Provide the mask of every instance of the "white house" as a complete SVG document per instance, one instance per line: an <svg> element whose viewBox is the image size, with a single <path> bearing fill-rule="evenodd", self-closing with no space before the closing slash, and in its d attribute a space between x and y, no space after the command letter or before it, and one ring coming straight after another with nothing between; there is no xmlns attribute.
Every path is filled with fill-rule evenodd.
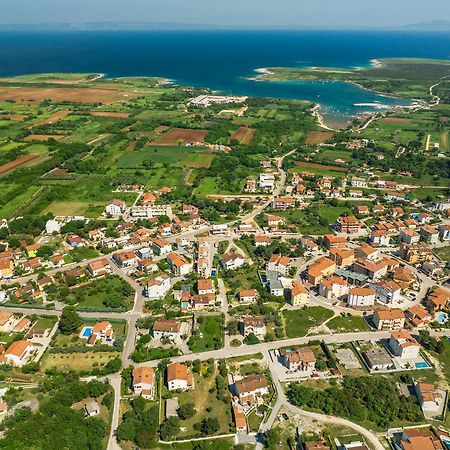
<svg viewBox="0 0 450 450"><path fill-rule="evenodd" d="M315 367L316 359L311 349L307 348L300 348L300 349L290 352L285 353L282 359L283 363L288 370L297 372L310 373L314 371Z"/></svg>
<svg viewBox="0 0 450 450"><path fill-rule="evenodd" d="M273 254L269 260L267 264L267 271L274 271L282 274L283 275L289 275L290 260L288 257L278 254Z"/></svg>
<svg viewBox="0 0 450 450"><path fill-rule="evenodd" d="M125 212L126 208L126 204L122 201L117 199L114 199L109 202L105 207L105 214L113 216L117 216L116 217L121 215Z"/></svg>
<svg viewBox="0 0 450 450"><path fill-rule="evenodd" d="M253 334L259 338L264 338L266 334L266 326L263 317L249 316L251 317L242 317L242 331L244 336L247 336L253 333Z"/></svg>
<svg viewBox="0 0 450 450"><path fill-rule="evenodd" d="M366 307L374 305L376 292L374 289L366 288L354 288L349 290L347 301L348 305L354 307Z"/></svg>
<svg viewBox="0 0 450 450"><path fill-rule="evenodd" d="M222 258L220 262L222 266L225 270L234 270L244 265L245 264L245 260L240 254L236 253L226 253L226 254L222 256Z"/></svg>
<svg viewBox="0 0 450 450"><path fill-rule="evenodd" d="M261 173L260 172L258 185L261 190L270 191L274 190L275 180L275 175L271 173Z"/></svg>
<svg viewBox="0 0 450 450"><path fill-rule="evenodd" d="M50 235L54 233L59 233L61 228L59 223L56 220L52 219L51 219L46 222L46 233Z"/></svg>
<svg viewBox="0 0 450 450"><path fill-rule="evenodd" d="M423 411L426 416L438 415L442 410L443 403L445 400L445 393L441 392L434 384L429 383L417 382L415 385L415 389L418 400L421 407Z"/></svg>
<svg viewBox="0 0 450 450"><path fill-rule="evenodd" d="M190 370L186 364L182 363L174 363L167 366L167 386L169 391L180 390L185 390L193 388L193 379L192 374Z"/></svg>
<svg viewBox="0 0 450 450"><path fill-rule="evenodd" d="M167 293L171 287L170 278L167 274L163 274L148 281L147 285L144 289L144 296L150 299L159 299L164 298Z"/></svg>
<svg viewBox="0 0 450 450"><path fill-rule="evenodd" d="M193 268L193 264L185 260L182 256L175 252L172 252L167 255L167 261L171 268L172 273L176 276L181 277L179 276L184 276L191 272Z"/></svg>
<svg viewBox="0 0 450 450"><path fill-rule="evenodd" d="M180 335L181 323L177 320L166 320L162 319L160 320L156 320L153 325L153 335L155 339L160 339L165 338L173 340L177 339Z"/></svg>
<svg viewBox="0 0 450 450"><path fill-rule="evenodd" d="M399 301L401 292L401 288L394 280L386 279L376 283L370 284L370 288L376 290L376 300L382 303L390 305Z"/></svg>
<svg viewBox="0 0 450 450"><path fill-rule="evenodd" d="M256 402L258 397L261 397L265 395L269 392L266 376L253 374L234 382L234 390L236 394L239 398L242 403L248 403L252 404Z"/></svg>
<svg viewBox="0 0 450 450"><path fill-rule="evenodd" d="M248 290L243 290L239 292L238 296L240 301L244 303L254 303L258 300L259 295L258 291L254 289L246 289Z"/></svg>
<svg viewBox="0 0 450 450"><path fill-rule="evenodd" d="M34 348L32 344L28 342L23 340L19 340L12 343L8 348L3 355L5 359L4 362L16 366L21 366L25 365L28 361L31 354Z"/></svg>
<svg viewBox="0 0 450 450"><path fill-rule="evenodd" d="M391 351L394 355L404 359L413 359L418 357L420 350L420 346L418 342L414 339L408 331L404 330L400 330L392 333L389 340L389 347Z"/></svg>
<svg viewBox="0 0 450 450"><path fill-rule="evenodd" d="M132 387L134 394L139 395L147 399L151 399L154 397L155 389L155 376L154 369L150 367L134 367L132 375Z"/></svg>
<svg viewBox="0 0 450 450"><path fill-rule="evenodd" d="M172 245L166 239L160 238L154 238L156 239L152 239L151 244L152 242L152 248L155 252L156 254L161 255L165 255L171 252L172 250Z"/></svg>

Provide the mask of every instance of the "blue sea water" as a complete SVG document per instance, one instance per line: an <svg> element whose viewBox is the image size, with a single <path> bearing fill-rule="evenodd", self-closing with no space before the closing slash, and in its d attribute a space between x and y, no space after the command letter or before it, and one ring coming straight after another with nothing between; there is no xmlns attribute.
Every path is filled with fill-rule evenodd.
<svg viewBox="0 0 450 450"><path fill-rule="evenodd" d="M376 103L387 104L405 104L405 102L382 96L348 83L296 82L258 82L247 79L255 75L255 69L280 66L318 67L342 67L346 68L367 66L373 58L396 57L412 57L450 59L450 33L334 31L233 31L229 30L211 31L134 31L0 32L0 77L31 73L60 72L98 72L110 77L123 76L159 76L169 78L180 84L205 87L229 94L301 99L321 104L322 110L327 120L334 123L344 121L358 113L373 110L373 107L356 105Z"/></svg>

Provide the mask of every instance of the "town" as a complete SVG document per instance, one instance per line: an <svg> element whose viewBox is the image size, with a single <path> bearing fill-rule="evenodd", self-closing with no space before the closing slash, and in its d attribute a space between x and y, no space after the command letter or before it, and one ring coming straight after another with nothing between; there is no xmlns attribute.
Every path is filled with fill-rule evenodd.
<svg viewBox="0 0 450 450"><path fill-rule="evenodd" d="M43 167L39 189L13 214L4 217L0 225L0 374L5 387L0 390L2 431L14 430L16 417L22 406L33 415L49 400L65 397L80 423L95 424L91 418L102 420L96 440L100 448L237 448L282 448L358 450L445 450L450 443L448 396L450 385L450 202L447 177L435 175L436 189L415 184L411 173L397 174L397 181L386 178L375 164L384 164L382 151L372 164L355 171L346 170L347 158L326 166L313 157L321 152L342 153L342 158L372 147L376 138L361 138L357 123L352 137L317 130L305 132L302 153L294 142L282 151L241 153L249 169L236 186L221 194L219 186L228 174L220 173L206 181L209 164L248 146L267 131L242 125L227 141L204 142L207 131L162 125L149 138L154 149L139 150L140 140L133 140L123 157L136 156L138 152L156 155L156 163L144 158L139 170L131 166L111 183L99 184L102 175L83 168L94 151L113 162L107 150L118 143L103 133L80 160L54 133L49 145L67 153L67 161ZM181 95L190 116L231 114L240 124L255 107L248 97L228 97L170 87L161 95ZM47 128L69 131L70 112L57 111L23 139L35 146L45 145ZM210 158L206 166L195 159L174 176L161 153L187 152L198 147ZM109 121L130 121L117 104L88 113ZM58 196L57 189L92 189L89 200ZM5 169L7 176L22 176L27 169L20 165ZM143 173L159 178L157 185L143 182ZM430 152L429 136L423 136L425 153ZM198 189L212 181L212 192ZM180 187L181 172L189 182ZM407 148L399 146L400 158ZM73 115L75 122L85 114Z"/></svg>

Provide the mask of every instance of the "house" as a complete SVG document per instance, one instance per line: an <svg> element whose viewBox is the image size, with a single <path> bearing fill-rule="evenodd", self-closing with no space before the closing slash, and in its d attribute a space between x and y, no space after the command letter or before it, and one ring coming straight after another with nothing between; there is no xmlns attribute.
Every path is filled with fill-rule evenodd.
<svg viewBox="0 0 450 450"><path fill-rule="evenodd" d="M31 354L34 348L32 344L26 341L22 340L18 340L13 342L4 353L5 363L16 366L21 366L25 365L28 361Z"/></svg>
<svg viewBox="0 0 450 450"><path fill-rule="evenodd" d="M388 344L391 351L394 355L404 359L413 359L418 357L420 350L420 346L417 341L413 338L409 332L405 330L401 330L392 333L390 337Z"/></svg>
<svg viewBox="0 0 450 450"><path fill-rule="evenodd" d="M243 303L254 303L258 300L259 296L259 292L257 290L253 289L248 289L246 290L241 290L238 295L239 301Z"/></svg>
<svg viewBox="0 0 450 450"><path fill-rule="evenodd" d="M282 362L287 369L292 372L305 372L310 373L315 370L315 366L316 360L315 356L313 352L310 348L300 348L297 350L289 352L285 352L282 358Z"/></svg>
<svg viewBox="0 0 450 450"><path fill-rule="evenodd" d="M307 278L309 283L315 286L325 277L331 275L335 272L337 267L335 262L325 257L322 257L315 262L308 268L307 273Z"/></svg>
<svg viewBox="0 0 450 450"><path fill-rule="evenodd" d="M376 261L378 262L373 262L367 259L357 259L352 266L353 272L365 275L372 280L380 279L380 278L384 277L387 273L388 264L384 260Z"/></svg>
<svg viewBox="0 0 450 450"><path fill-rule="evenodd" d="M373 347L366 351L361 354L371 370L390 370L393 366L393 362L391 358L387 352L386 349L378 347Z"/></svg>
<svg viewBox="0 0 450 450"><path fill-rule="evenodd" d="M134 367L132 374L132 389L135 395L139 395L146 399L153 399L155 391L155 376L154 369L150 367Z"/></svg>
<svg viewBox="0 0 450 450"><path fill-rule="evenodd" d="M39 249L42 246L38 243L33 243L35 244L27 245L25 248L27 255L30 258L35 258Z"/></svg>
<svg viewBox="0 0 450 450"><path fill-rule="evenodd" d="M301 239L301 243L304 249L308 251L317 251L319 247L318 246L314 241L308 238L302 237Z"/></svg>
<svg viewBox="0 0 450 450"><path fill-rule="evenodd" d="M89 240L96 242L97 242L104 238L105 237L104 233L100 230L99 229L96 229L88 231L88 236Z"/></svg>
<svg viewBox="0 0 450 450"><path fill-rule="evenodd" d="M371 306L374 304L376 292L374 289L357 287L350 289L348 294L347 301L348 305L354 307L366 307Z"/></svg>
<svg viewBox="0 0 450 450"><path fill-rule="evenodd" d="M266 326L263 317L255 316L251 316L247 317L243 317L241 321L242 333L245 337L252 333L259 338L264 338L266 334Z"/></svg>
<svg viewBox="0 0 450 450"><path fill-rule="evenodd" d="M268 223L268 226L272 228L273 227L277 227L284 222L284 218L279 216L273 215L269 215L267 219Z"/></svg>
<svg viewBox="0 0 450 450"><path fill-rule="evenodd" d="M222 256L222 257L220 261L221 265L222 266L224 270L233 270L237 269L245 264L245 260L240 254L236 253L227 253Z"/></svg>
<svg viewBox="0 0 450 450"><path fill-rule="evenodd" d="M90 274L94 277L105 275L109 273L111 273L111 269L110 264L108 259L104 258L103 259L89 263L87 267L88 270Z"/></svg>
<svg viewBox="0 0 450 450"><path fill-rule="evenodd" d="M352 234L358 233L360 230L360 222L355 218L357 217L349 215L351 216L340 216L336 221L336 229L339 233Z"/></svg>
<svg viewBox="0 0 450 450"><path fill-rule="evenodd" d="M260 189L266 191L270 192L274 189L275 181L275 175L271 173L264 173L264 172L259 174L259 178L258 183Z"/></svg>
<svg viewBox="0 0 450 450"><path fill-rule="evenodd" d="M214 293L207 293L209 294L197 295L193 295L191 298L191 305L193 309L198 310L215 306L216 296Z"/></svg>
<svg viewBox="0 0 450 450"><path fill-rule="evenodd" d="M377 246L383 247L388 246L390 241L390 237L387 231L383 230L373 230L369 236L369 240L372 245Z"/></svg>
<svg viewBox="0 0 450 450"><path fill-rule="evenodd" d="M403 328L405 323L405 315L401 309L393 309L381 309L374 312L373 319L375 326L378 330L399 330Z"/></svg>
<svg viewBox="0 0 450 450"><path fill-rule="evenodd" d="M415 280L415 276L413 272L409 269L406 267L397 267L394 271L392 276L393 280L403 288L408 288Z"/></svg>
<svg viewBox="0 0 450 450"><path fill-rule="evenodd" d="M114 343L114 331L112 326L109 321L103 321L95 323L91 330L91 332L87 339L86 345L91 346L95 345L98 340L102 340L102 344L111 345Z"/></svg>
<svg viewBox="0 0 450 450"><path fill-rule="evenodd" d="M379 259L380 251L377 249L369 245L365 245L358 247L355 252L356 257L358 258L367 259L371 261L376 261Z"/></svg>
<svg viewBox="0 0 450 450"><path fill-rule="evenodd" d="M427 305L430 309L435 310L440 310L446 308L449 303L450 305L450 291L441 287L436 289L428 295L427 300Z"/></svg>
<svg viewBox="0 0 450 450"><path fill-rule="evenodd" d="M215 294L215 287L213 279L201 278L197 280L197 288L198 294L202 295L205 294Z"/></svg>
<svg viewBox="0 0 450 450"><path fill-rule="evenodd" d="M68 237L67 236L66 243L72 248L81 247L85 246L85 242L84 241L80 236L76 235L72 235Z"/></svg>
<svg viewBox="0 0 450 450"><path fill-rule="evenodd" d="M238 404L234 403L233 402L232 408L233 412L233 416L237 433L247 433L247 426L245 413L240 409Z"/></svg>
<svg viewBox="0 0 450 450"><path fill-rule="evenodd" d="M432 316L423 306L419 305L414 305L405 312L406 316L411 323L413 327L418 328L422 328L428 325L432 320Z"/></svg>
<svg viewBox="0 0 450 450"><path fill-rule="evenodd" d="M192 271L193 267L192 263L186 261L182 256L174 252L170 252L166 258L169 265L173 274L178 277L187 275L188 273Z"/></svg>
<svg viewBox="0 0 450 450"><path fill-rule="evenodd" d="M172 250L172 245L166 239L162 238L156 238L151 240L152 249L153 249L156 254L161 255L165 255L171 252Z"/></svg>
<svg viewBox="0 0 450 450"><path fill-rule="evenodd" d="M411 244L417 243L420 241L420 237L419 233L415 232L415 231L408 228L407 229L401 230L399 234L399 238L400 242L405 242L405 243L410 245Z"/></svg>
<svg viewBox="0 0 450 450"><path fill-rule="evenodd" d="M57 234L60 232L60 225L56 220L52 219L51 219L46 222L46 232L48 235Z"/></svg>
<svg viewBox="0 0 450 450"><path fill-rule="evenodd" d="M408 428L403 428L402 432L397 440L396 445L396 449L403 450L445 450L444 446L439 439L433 432L430 428L418 428L414 429Z"/></svg>
<svg viewBox="0 0 450 450"><path fill-rule="evenodd" d="M259 375L253 374L247 376L240 380L234 382L234 390L239 399L241 403L245 403L252 404L256 403L258 398L260 398L269 393L267 379L265 375Z"/></svg>
<svg viewBox="0 0 450 450"><path fill-rule="evenodd" d="M438 227L439 236L442 242L443 241L449 241L450 239L450 225L440 224Z"/></svg>
<svg viewBox="0 0 450 450"><path fill-rule="evenodd" d="M421 239L425 242L429 244L434 244L438 242L439 238L439 231L431 225L425 224L419 229Z"/></svg>
<svg viewBox="0 0 450 450"><path fill-rule="evenodd" d="M150 274L154 272L158 271L158 266L157 262L153 261L154 260L148 258L144 258L139 261L137 266L138 270L146 274Z"/></svg>
<svg viewBox="0 0 450 450"><path fill-rule="evenodd" d="M394 280L390 279L386 279L378 282L370 284L370 288L376 290L376 300L384 304L390 305L396 303L400 300L401 288Z"/></svg>
<svg viewBox="0 0 450 450"><path fill-rule="evenodd" d="M125 212L126 208L126 204L122 201L118 199L114 199L109 202L105 207L105 214L107 215L114 216L116 217L121 215Z"/></svg>
<svg viewBox="0 0 450 450"><path fill-rule="evenodd" d="M256 188L256 180L253 178L249 178L246 180L245 191L246 192L251 193L255 193L257 189Z"/></svg>
<svg viewBox="0 0 450 450"><path fill-rule="evenodd" d="M261 236L255 236L254 241L255 246L257 247L261 247L261 246L265 247L269 246L272 242L271 238L267 236L263 235L259 235Z"/></svg>
<svg viewBox="0 0 450 450"><path fill-rule="evenodd" d="M369 215L370 212L368 206L366 205L357 205L356 208L356 213L360 215Z"/></svg>
<svg viewBox="0 0 450 450"><path fill-rule="evenodd" d="M295 207L296 201L296 199L292 197L275 197L272 202L272 208L278 210L287 210L287 209Z"/></svg>
<svg viewBox="0 0 450 450"><path fill-rule="evenodd" d="M13 275L14 265L12 259L3 258L1 259L0 260L0 278L11 278Z"/></svg>
<svg viewBox="0 0 450 450"><path fill-rule="evenodd" d="M347 295L349 290L348 281L338 276L333 276L326 279L321 279L319 286L319 294L329 300L339 299Z"/></svg>
<svg viewBox="0 0 450 450"><path fill-rule="evenodd" d="M159 299L164 298L167 293L171 287L170 277L166 273L156 277L148 281L148 282L144 289L144 296L150 299Z"/></svg>
<svg viewBox="0 0 450 450"><path fill-rule="evenodd" d="M187 390L193 388L194 384L192 373L187 365L183 363L172 363L167 366L167 387L169 391L180 390Z"/></svg>
<svg viewBox="0 0 450 450"><path fill-rule="evenodd" d="M352 249L344 248L332 248L329 252L329 259L335 262L337 266L342 267L347 267L353 264L355 257L355 253Z"/></svg>
<svg viewBox="0 0 450 450"><path fill-rule="evenodd" d="M181 323L177 320L168 320L163 319L159 320L156 320L153 325L153 338L158 339L167 338L165 339L175 340L180 337Z"/></svg>
<svg viewBox="0 0 450 450"><path fill-rule="evenodd" d="M431 249L424 242L419 242L411 245L405 244L401 244L399 251L399 256L410 264L416 264L431 260L433 256Z"/></svg>
<svg viewBox="0 0 450 450"><path fill-rule="evenodd" d="M422 266L422 270L429 276L437 279L441 278L445 276L445 272L443 268L440 266L432 262L424 262Z"/></svg>
<svg viewBox="0 0 450 450"><path fill-rule="evenodd" d="M324 236L324 246L328 249L337 248L341 248L345 247L346 243L346 238L333 235L334 234L327 234L325 235Z"/></svg>
<svg viewBox="0 0 450 450"><path fill-rule="evenodd" d="M7 333L11 332L15 325L17 321L13 314L9 312L5 311L0 311L0 332L5 332Z"/></svg>
<svg viewBox="0 0 450 450"><path fill-rule="evenodd" d="M309 292L306 288L301 282L297 280L293 280L291 289L287 289L287 302L294 306L298 307L303 306L307 304L309 300Z"/></svg>
<svg viewBox="0 0 450 450"><path fill-rule="evenodd" d="M28 319L26 317L22 317L15 325L13 329L13 332L17 333L22 332L30 328L32 324L32 322Z"/></svg>
<svg viewBox="0 0 450 450"><path fill-rule="evenodd" d="M415 391L421 408L424 413L424 415L428 416L437 415L441 413L446 396L445 392L441 392L434 384L421 382L417 382L415 385Z"/></svg>
<svg viewBox="0 0 450 450"><path fill-rule="evenodd" d="M331 448L325 442L321 441L309 441L304 443L304 450L331 450Z"/></svg>
<svg viewBox="0 0 450 450"><path fill-rule="evenodd" d="M366 188L367 186L367 182L364 178L356 177L352 177L350 183L351 186L361 188Z"/></svg>
<svg viewBox="0 0 450 450"><path fill-rule="evenodd" d="M84 408L86 416L88 417L92 417L97 415L100 414L100 407L96 401L94 400L90 400L84 404Z"/></svg>
<svg viewBox="0 0 450 450"><path fill-rule="evenodd" d="M228 226L228 224L215 224L211 226L210 233L212 235L227 235L229 231Z"/></svg>
<svg viewBox="0 0 450 450"><path fill-rule="evenodd" d="M133 251L123 251L125 252L115 253L113 255L113 260L121 267L137 267L138 263L138 258L135 252Z"/></svg>
<svg viewBox="0 0 450 450"><path fill-rule="evenodd" d="M266 268L268 271L272 271L280 273L284 275L288 275L289 272L290 260L288 257L278 254L273 254L269 260Z"/></svg>

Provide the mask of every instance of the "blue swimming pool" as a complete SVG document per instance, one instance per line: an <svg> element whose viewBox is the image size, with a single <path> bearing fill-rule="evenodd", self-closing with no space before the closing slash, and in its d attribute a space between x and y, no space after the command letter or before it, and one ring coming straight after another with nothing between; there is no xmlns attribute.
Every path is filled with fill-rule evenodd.
<svg viewBox="0 0 450 450"><path fill-rule="evenodd" d="M87 338L88 337L90 336L92 331L92 327L86 327L83 331L82 336Z"/></svg>
<svg viewBox="0 0 450 450"><path fill-rule="evenodd" d="M429 366L427 362L423 361L424 362L417 362L415 363L415 367L418 369L422 369L429 368Z"/></svg>
<svg viewBox="0 0 450 450"><path fill-rule="evenodd" d="M436 321L440 324L445 324L448 320L448 314L444 312L440 312L436 318Z"/></svg>

